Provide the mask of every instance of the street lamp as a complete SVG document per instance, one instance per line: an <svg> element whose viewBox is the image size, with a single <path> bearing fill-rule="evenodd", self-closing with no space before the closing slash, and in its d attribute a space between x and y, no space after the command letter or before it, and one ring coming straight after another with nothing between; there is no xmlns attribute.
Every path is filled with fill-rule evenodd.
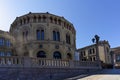
<svg viewBox="0 0 120 80"><path fill-rule="evenodd" d="M95 43L96 49L96 56L98 63L98 64L101 69L101 62L99 54L99 48L98 48L100 37L97 35L96 34L92 40L93 43Z"/></svg>

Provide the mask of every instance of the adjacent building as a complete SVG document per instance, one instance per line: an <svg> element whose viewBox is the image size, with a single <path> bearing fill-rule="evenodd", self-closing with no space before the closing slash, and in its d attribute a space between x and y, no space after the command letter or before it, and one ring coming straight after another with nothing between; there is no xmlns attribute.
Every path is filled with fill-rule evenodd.
<svg viewBox="0 0 120 80"><path fill-rule="evenodd" d="M13 37L8 33L10 32L7 32L0 30L0 56L13 56L14 55L15 57L16 53L14 49L14 45L13 47L15 41Z"/></svg>
<svg viewBox="0 0 120 80"><path fill-rule="evenodd" d="M109 45L108 41L104 41L106 40L102 41L99 41L99 43L97 45L95 44L84 47L77 50L78 53L79 51L79 60L82 61L97 61L97 60L101 61L102 68L103 67L104 67L108 66L112 64L111 59L110 49L110 45Z"/></svg>
<svg viewBox="0 0 120 80"><path fill-rule="evenodd" d="M111 53L113 57L113 62L114 68L120 68L120 47L115 47L117 48L112 48L111 51Z"/></svg>

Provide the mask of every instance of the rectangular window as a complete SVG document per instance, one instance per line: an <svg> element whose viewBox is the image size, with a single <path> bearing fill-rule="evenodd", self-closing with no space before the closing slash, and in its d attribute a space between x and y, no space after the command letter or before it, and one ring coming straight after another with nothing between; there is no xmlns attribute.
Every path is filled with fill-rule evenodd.
<svg viewBox="0 0 120 80"><path fill-rule="evenodd" d="M53 31L53 40L56 41L56 33L57 32Z"/></svg>
<svg viewBox="0 0 120 80"><path fill-rule="evenodd" d="M7 52L6 56L11 56L11 52Z"/></svg>
<svg viewBox="0 0 120 80"><path fill-rule="evenodd" d="M5 56L5 55L3 51L0 51L0 56Z"/></svg>
<svg viewBox="0 0 120 80"><path fill-rule="evenodd" d="M11 44L9 40L6 41L6 46L9 47L11 46Z"/></svg>
<svg viewBox="0 0 120 80"><path fill-rule="evenodd" d="M41 30L41 40L44 40L44 30Z"/></svg>
<svg viewBox="0 0 120 80"><path fill-rule="evenodd" d="M41 36L40 35L40 30L37 30L37 40L40 40Z"/></svg>
<svg viewBox="0 0 120 80"><path fill-rule="evenodd" d="M0 40L0 46L3 46L4 44L4 39L2 37Z"/></svg>
<svg viewBox="0 0 120 80"><path fill-rule="evenodd" d="M60 35L58 31L56 34L56 37L57 41L60 41Z"/></svg>
<svg viewBox="0 0 120 80"><path fill-rule="evenodd" d="M120 55L116 55L116 62L120 62Z"/></svg>

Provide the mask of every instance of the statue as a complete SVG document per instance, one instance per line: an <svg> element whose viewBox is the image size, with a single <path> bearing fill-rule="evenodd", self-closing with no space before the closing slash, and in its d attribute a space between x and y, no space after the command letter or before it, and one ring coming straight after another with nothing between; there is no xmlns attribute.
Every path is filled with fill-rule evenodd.
<svg viewBox="0 0 120 80"><path fill-rule="evenodd" d="M93 37L92 42L95 43L95 39Z"/></svg>
<svg viewBox="0 0 120 80"><path fill-rule="evenodd" d="M97 35L94 36L97 44L98 44L100 37Z"/></svg>

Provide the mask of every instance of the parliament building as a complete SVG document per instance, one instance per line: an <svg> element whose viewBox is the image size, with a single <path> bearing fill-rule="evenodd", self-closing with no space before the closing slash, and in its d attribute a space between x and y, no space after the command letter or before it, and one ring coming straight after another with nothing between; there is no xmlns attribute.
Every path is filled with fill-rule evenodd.
<svg viewBox="0 0 120 80"><path fill-rule="evenodd" d="M10 28L9 32L0 31L0 55L3 56L24 56L44 58L51 59L57 59L72 60L74 59L74 55L76 48L76 32L74 27L73 24L68 21L63 17L58 16L51 14L47 12L48 13L33 13L29 12L29 13L22 16L16 17L16 18L11 25Z"/></svg>

